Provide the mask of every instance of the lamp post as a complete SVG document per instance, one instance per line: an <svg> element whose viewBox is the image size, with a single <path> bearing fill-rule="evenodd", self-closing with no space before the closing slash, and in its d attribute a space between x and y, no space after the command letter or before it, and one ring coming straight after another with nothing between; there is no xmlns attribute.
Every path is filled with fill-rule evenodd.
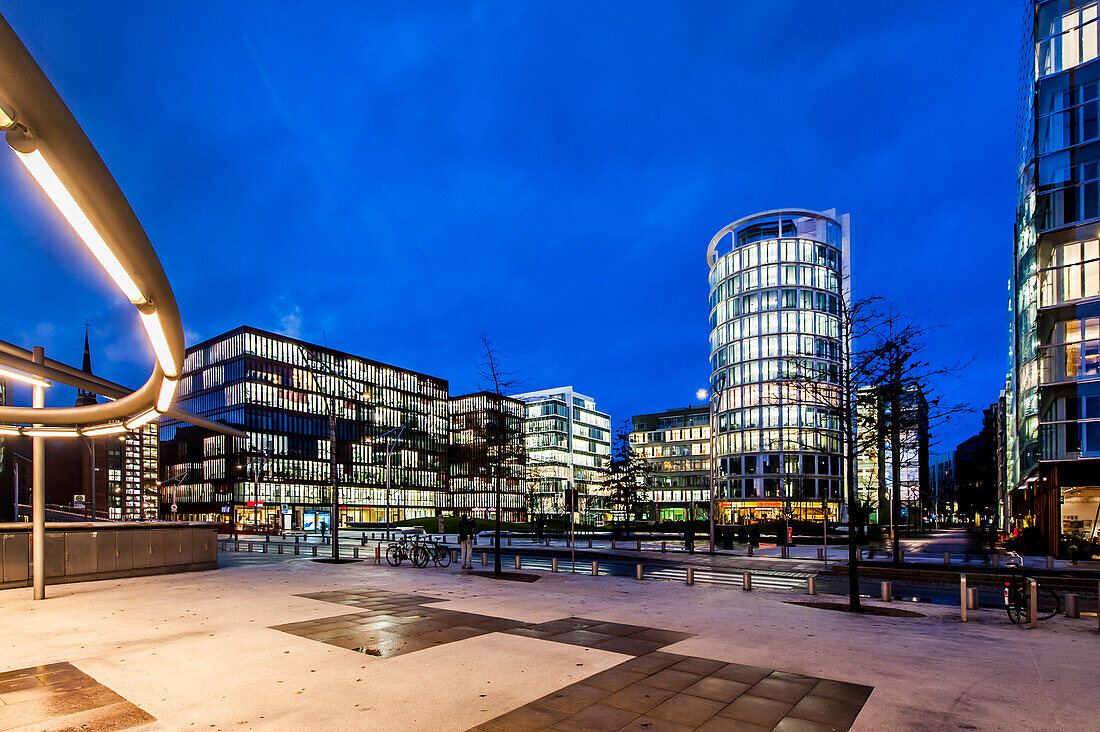
<svg viewBox="0 0 1100 732"><path fill-rule="evenodd" d="M715 517L717 470L718 414L721 403L721 397L726 378L725 371L721 371L715 379L709 392L710 442L709 469L709 552L713 554L715 545ZM707 390L700 389L695 396L700 399L706 398L708 394Z"/></svg>
<svg viewBox="0 0 1100 732"><path fill-rule="evenodd" d="M391 482L391 457L393 449L401 437L405 429L405 425L403 424L382 434L382 437L386 437L396 432L392 439L386 440L385 465L385 483L386 511L385 515L386 531L387 538L390 537Z"/></svg>

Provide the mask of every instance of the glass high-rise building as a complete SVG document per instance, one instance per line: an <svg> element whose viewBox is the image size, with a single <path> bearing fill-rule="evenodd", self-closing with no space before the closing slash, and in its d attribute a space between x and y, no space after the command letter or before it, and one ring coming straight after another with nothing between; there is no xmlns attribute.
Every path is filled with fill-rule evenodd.
<svg viewBox="0 0 1100 732"><path fill-rule="evenodd" d="M528 475L529 515L559 515L567 513L566 488L576 489L578 511L584 520L603 520L611 511L606 504L604 484L610 452L610 416L596 410L594 399L574 391L571 385L514 395L513 398L526 403L525 431Z"/></svg>
<svg viewBox="0 0 1100 732"><path fill-rule="evenodd" d="M713 437L712 462L716 496L716 519L724 524L782 518L788 509L794 517L820 521L824 507L831 520L838 520L844 476L843 439L830 385L839 384L845 361L839 333L848 257L848 216L797 209L780 209L742 218L722 228L711 240L707 254L710 271L710 335Z"/></svg>
<svg viewBox="0 0 1100 732"><path fill-rule="evenodd" d="M218 434L168 418L160 420L160 458L164 476L161 488L162 512L175 503L177 518L221 521L262 529L299 527L312 530L330 524L333 451L340 489L340 523L385 521L388 506L392 521L431 516L446 508L447 469L446 455L450 439L447 381L250 327L242 327L188 348L178 391L178 403L184 409L236 427L249 434L248 440ZM403 424L405 428L391 450L391 490L385 490L385 448ZM334 416L335 441L330 437L329 416Z"/></svg>
<svg viewBox="0 0 1100 732"><path fill-rule="evenodd" d="M1025 1L1018 107L1017 212L1014 252L1010 389L1006 400L1009 498L1007 510L1011 530L1035 529L1051 554L1059 553L1059 537L1095 537L1097 509L1100 502L1100 40L1097 2L1076 0Z"/></svg>

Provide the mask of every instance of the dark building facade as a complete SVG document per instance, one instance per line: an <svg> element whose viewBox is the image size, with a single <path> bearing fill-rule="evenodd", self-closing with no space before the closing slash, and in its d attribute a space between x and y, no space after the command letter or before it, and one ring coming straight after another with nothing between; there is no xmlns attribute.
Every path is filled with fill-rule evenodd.
<svg viewBox="0 0 1100 732"><path fill-rule="evenodd" d="M259 530L331 527L333 452L340 491L340 523L398 520L435 515L446 507L448 430L448 381L250 327L241 327L188 348L176 403L182 408L248 432L248 440L216 434L172 419L161 419L161 515L194 520L214 520ZM386 490L386 450L391 445L390 490ZM391 440L402 426L399 440Z"/></svg>
<svg viewBox="0 0 1100 732"><path fill-rule="evenodd" d="M525 435L526 404L520 400L485 391L452 397L449 401L451 443L449 453L449 484L446 503L448 512L469 514L477 518L495 517L498 495L502 519L512 521L525 520L528 499Z"/></svg>
<svg viewBox="0 0 1100 732"><path fill-rule="evenodd" d="M679 521L709 516L710 486L710 454L711 434L709 406L692 406L663 412L633 416L630 441L634 449L646 459L651 471L651 489L645 499L653 507L651 519Z"/></svg>

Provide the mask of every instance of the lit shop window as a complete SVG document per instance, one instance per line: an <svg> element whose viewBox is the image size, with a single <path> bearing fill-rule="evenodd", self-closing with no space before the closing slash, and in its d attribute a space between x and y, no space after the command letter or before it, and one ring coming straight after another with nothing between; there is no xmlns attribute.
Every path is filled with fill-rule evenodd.
<svg viewBox="0 0 1100 732"><path fill-rule="evenodd" d="M1082 242L1073 242L1054 247L1051 256L1050 266L1041 271L1040 300L1042 306L1049 306L1100 295L1100 243L1096 239Z"/></svg>

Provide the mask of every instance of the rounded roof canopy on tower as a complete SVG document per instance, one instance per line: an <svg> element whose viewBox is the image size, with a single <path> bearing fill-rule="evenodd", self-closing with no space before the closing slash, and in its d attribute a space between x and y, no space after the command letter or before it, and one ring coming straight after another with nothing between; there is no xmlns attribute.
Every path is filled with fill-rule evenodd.
<svg viewBox="0 0 1100 732"><path fill-rule="evenodd" d="M818 236L817 221L824 221L839 227L840 223L833 213L794 208L784 208L771 210L750 215L739 219L721 228L711 239L707 252L708 267L713 267L717 259L717 249L720 241L728 234L733 234L742 228L759 221L766 220L780 221L789 218L795 225L795 229L790 233L790 237L799 237L815 239L830 243L827 231L824 236ZM797 226L798 220L811 220L816 223L812 229ZM761 238L777 238L783 234L777 228L775 235ZM840 242L835 242L838 247Z"/></svg>

